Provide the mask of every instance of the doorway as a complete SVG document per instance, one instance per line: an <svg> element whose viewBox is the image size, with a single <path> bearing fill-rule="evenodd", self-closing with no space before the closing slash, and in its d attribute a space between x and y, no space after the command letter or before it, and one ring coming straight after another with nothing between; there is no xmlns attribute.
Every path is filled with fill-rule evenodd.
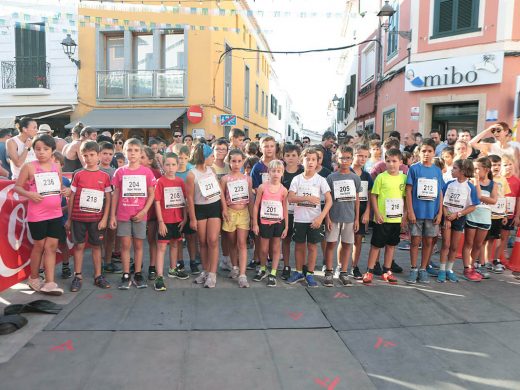
<svg viewBox="0 0 520 390"><path fill-rule="evenodd" d="M451 104L446 104L433 105L431 130L438 130L441 134L442 139L446 139L446 134L448 130L454 128L458 130L461 129L468 129L474 137L477 133L478 113L479 106L478 102L467 102L469 103Z"/></svg>

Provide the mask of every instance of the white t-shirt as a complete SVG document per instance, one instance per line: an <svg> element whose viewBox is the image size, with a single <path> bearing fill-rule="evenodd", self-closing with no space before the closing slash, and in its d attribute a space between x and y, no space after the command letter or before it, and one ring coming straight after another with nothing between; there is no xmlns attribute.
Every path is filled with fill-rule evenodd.
<svg viewBox="0 0 520 390"><path fill-rule="evenodd" d="M489 154L490 155L496 155L501 157L505 154L508 154L514 157L515 155L515 150L520 149L520 145L516 142L508 142L506 148L502 148L499 142L490 145Z"/></svg>
<svg viewBox="0 0 520 390"><path fill-rule="evenodd" d="M311 179L304 179L304 173L302 173L293 178L289 190L295 193L299 196L313 196L320 197L326 193L330 192L330 188L325 178L316 173ZM310 223L321 214L321 205L319 204L315 205L306 203L296 203L294 209L294 221L301 223Z"/></svg>

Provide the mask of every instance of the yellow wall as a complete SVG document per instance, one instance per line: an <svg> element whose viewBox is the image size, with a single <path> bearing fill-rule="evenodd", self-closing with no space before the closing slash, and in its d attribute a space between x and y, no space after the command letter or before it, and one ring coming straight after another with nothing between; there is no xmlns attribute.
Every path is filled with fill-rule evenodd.
<svg viewBox="0 0 520 390"><path fill-rule="evenodd" d="M256 72L256 52L232 51L232 105L231 110L224 109L224 59L217 71L217 63L226 43L232 47L249 47L249 38L251 34L251 48L257 48L259 44L254 40L254 35L247 31L243 42L243 26L247 25L240 15L220 16L146 12L128 12L79 8L79 15L90 15L93 22L95 17L135 20L158 23L183 24L236 28L238 23L239 32L210 31L188 30L187 37L187 75L188 79L186 95L188 99L183 103L172 101L156 101L110 102L96 102L96 29L87 25L83 27L79 26L79 55L81 62L81 68L79 72L78 95L79 105L73 118L75 120L94 108L163 107L186 107L190 105L202 105L204 109L204 118L201 123L194 125L188 122L187 134L194 128L204 128L206 132L215 134L217 137L223 135L223 128L219 123L220 114L231 113L237 115L237 127L248 127L250 136L267 131L267 116L261 116L261 102L259 101L259 112L255 113L255 86L257 82L260 90L259 97L261 101L261 90L268 94L270 59L266 54L261 54L269 64L262 73L262 58L259 73ZM244 68L247 63L250 69L249 119L244 119ZM203 2L201 6L197 0L191 3L182 3L183 7L216 8L216 2ZM233 9L233 2L220 2L221 8ZM164 1L165 6L177 6L177 1L168 2ZM215 101L213 104L213 80L215 76Z"/></svg>

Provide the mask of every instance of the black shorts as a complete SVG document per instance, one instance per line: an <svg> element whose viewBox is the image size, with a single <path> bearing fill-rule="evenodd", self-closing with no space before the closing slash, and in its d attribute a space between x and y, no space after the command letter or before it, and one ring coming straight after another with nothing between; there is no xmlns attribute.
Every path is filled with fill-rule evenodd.
<svg viewBox="0 0 520 390"><path fill-rule="evenodd" d="M451 230L458 232L463 232L465 227L466 218L464 217L462 217L451 221Z"/></svg>
<svg viewBox="0 0 520 390"><path fill-rule="evenodd" d="M294 214L288 214L288 227L287 236L285 237L291 238L294 232Z"/></svg>
<svg viewBox="0 0 520 390"><path fill-rule="evenodd" d="M486 240L495 239L500 239L501 235L502 226L502 219L492 219L491 222L491 226L487 234L486 239Z"/></svg>
<svg viewBox="0 0 520 390"><path fill-rule="evenodd" d="M509 231L513 231L515 228L514 223L514 219L512 218L510 218L505 225L502 225L501 230Z"/></svg>
<svg viewBox="0 0 520 390"><path fill-rule="evenodd" d="M181 229L181 233L185 235L191 235L196 233L197 232L192 229L191 230L190 223L190 219L188 215L187 220L187 221L183 228Z"/></svg>
<svg viewBox="0 0 520 390"><path fill-rule="evenodd" d="M180 240L181 238L181 232L179 228L179 223L166 223L167 231L166 236L162 236L159 232L158 235L158 241L161 242L168 242L171 240Z"/></svg>
<svg viewBox="0 0 520 390"><path fill-rule="evenodd" d="M294 222L294 232L292 238L297 243L307 243L316 244L320 243L324 240L325 234L325 226L321 225L318 229L311 228L311 223L306 223Z"/></svg>
<svg viewBox="0 0 520 390"><path fill-rule="evenodd" d="M88 243L93 246L101 246L104 232L97 229L99 222L90 222L72 221L71 226L71 233L72 239L75 244L84 244L88 234Z"/></svg>
<svg viewBox="0 0 520 390"><path fill-rule="evenodd" d="M265 239L269 239L274 237L277 238L281 237L282 234L285 228L285 221L280 221L282 222L271 224L264 224L260 223L259 226L259 235L260 237Z"/></svg>
<svg viewBox="0 0 520 390"><path fill-rule="evenodd" d="M62 224L62 218L60 217L54 219L36 222L28 222L29 229L33 240L39 241L44 239L48 237L58 239L58 240L62 239L65 233L64 228Z"/></svg>
<svg viewBox="0 0 520 390"><path fill-rule="evenodd" d="M195 204L195 212L197 221L202 220L213 218L221 218L222 211L221 206L220 200L210 204L200 205Z"/></svg>
<svg viewBox="0 0 520 390"><path fill-rule="evenodd" d="M400 241L401 223L384 223L382 224L375 224L371 240L371 245L377 248L383 248L388 245L389 246L396 246Z"/></svg>

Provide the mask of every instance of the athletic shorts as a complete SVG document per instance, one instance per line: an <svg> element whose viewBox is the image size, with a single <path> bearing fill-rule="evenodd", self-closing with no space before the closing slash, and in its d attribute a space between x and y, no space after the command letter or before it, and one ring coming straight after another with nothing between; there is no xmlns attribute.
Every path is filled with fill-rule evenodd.
<svg viewBox="0 0 520 390"><path fill-rule="evenodd" d="M222 230L228 232L235 232L237 229L248 230L250 229L250 217L249 210L246 206L246 208L239 210L228 208L228 214L229 222L223 221Z"/></svg>
<svg viewBox="0 0 520 390"><path fill-rule="evenodd" d="M323 224L317 229L311 228L311 223L294 222L294 232L292 238L297 243L307 243L316 244L320 243L324 240L325 234L325 227Z"/></svg>
<svg viewBox="0 0 520 390"><path fill-rule="evenodd" d="M187 235L191 235L196 233L196 231L192 229L191 230L190 223L190 219L188 215L187 220L186 224L183 227L181 231L182 234Z"/></svg>
<svg viewBox="0 0 520 390"><path fill-rule="evenodd" d="M285 228L285 221L282 221L278 223L269 224L265 224L259 223L259 235L260 237L265 239L276 238L280 238Z"/></svg>
<svg viewBox="0 0 520 390"><path fill-rule="evenodd" d="M144 240L146 239L146 235L147 221L134 222L135 221L129 221L117 221L117 237L130 237Z"/></svg>
<svg viewBox="0 0 520 390"><path fill-rule="evenodd" d="M326 232L326 242L337 242L339 237L342 243L350 244L354 244L354 231L353 229L354 223L341 223L331 222L332 226L331 231Z"/></svg>
<svg viewBox="0 0 520 390"><path fill-rule="evenodd" d="M500 239L501 235L502 226L502 219L492 219L491 222L491 226L486 237L486 240L496 239Z"/></svg>
<svg viewBox="0 0 520 390"><path fill-rule="evenodd" d="M396 246L400 241L400 236L401 230L400 223L384 223L382 224L376 224L375 223L371 240L371 245L377 248L383 248L388 245L389 246Z"/></svg>
<svg viewBox="0 0 520 390"><path fill-rule="evenodd" d="M465 217L462 217L451 221L451 230L454 231L459 232L463 232L465 227L466 219Z"/></svg>
<svg viewBox="0 0 520 390"><path fill-rule="evenodd" d="M515 229L514 224L514 220L513 218L509 218L506 224L501 226L501 230L512 231Z"/></svg>
<svg viewBox="0 0 520 390"><path fill-rule="evenodd" d="M62 218L60 217L54 219L42 221L34 222L28 222L29 229L33 240L39 241L44 239L48 237L53 238L60 240L64 234L64 228L62 224Z"/></svg>
<svg viewBox="0 0 520 390"><path fill-rule="evenodd" d="M433 224L433 220L429 219L417 219L415 224L409 224L410 236L433 237L437 237L439 233L439 225Z"/></svg>
<svg viewBox="0 0 520 390"><path fill-rule="evenodd" d="M75 221L73 220L71 224L71 233L72 239L75 244L84 244L88 233L88 243L93 246L101 246L103 240L104 232L99 230L98 227L99 222L87 222Z"/></svg>
<svg viewBox="0 0 520 390"><path fill-rule="evenodd" d="M172 240L181 240L181 232L179 228L179 223L166 223L167 232L165 236L162 236L159 232L158 235L158 242L162 242L167 243L171 241Z"/></svg>
<svg viewBox="0 0 520 390"><path fill-rule="evenodd" d="M220 200L210 204L199 205L195 204L195 212L197 221L202 220L213 218L221 218L222 211L221 204Z"/></svg>
<svg viewBox="0 0 520 390"><path fill-rule="evenodd" d="M491 224L485 224L474 222L472 222L468 220L466 220L465 229L474 229L487 230L485 231L490 230Z"/></svg>

